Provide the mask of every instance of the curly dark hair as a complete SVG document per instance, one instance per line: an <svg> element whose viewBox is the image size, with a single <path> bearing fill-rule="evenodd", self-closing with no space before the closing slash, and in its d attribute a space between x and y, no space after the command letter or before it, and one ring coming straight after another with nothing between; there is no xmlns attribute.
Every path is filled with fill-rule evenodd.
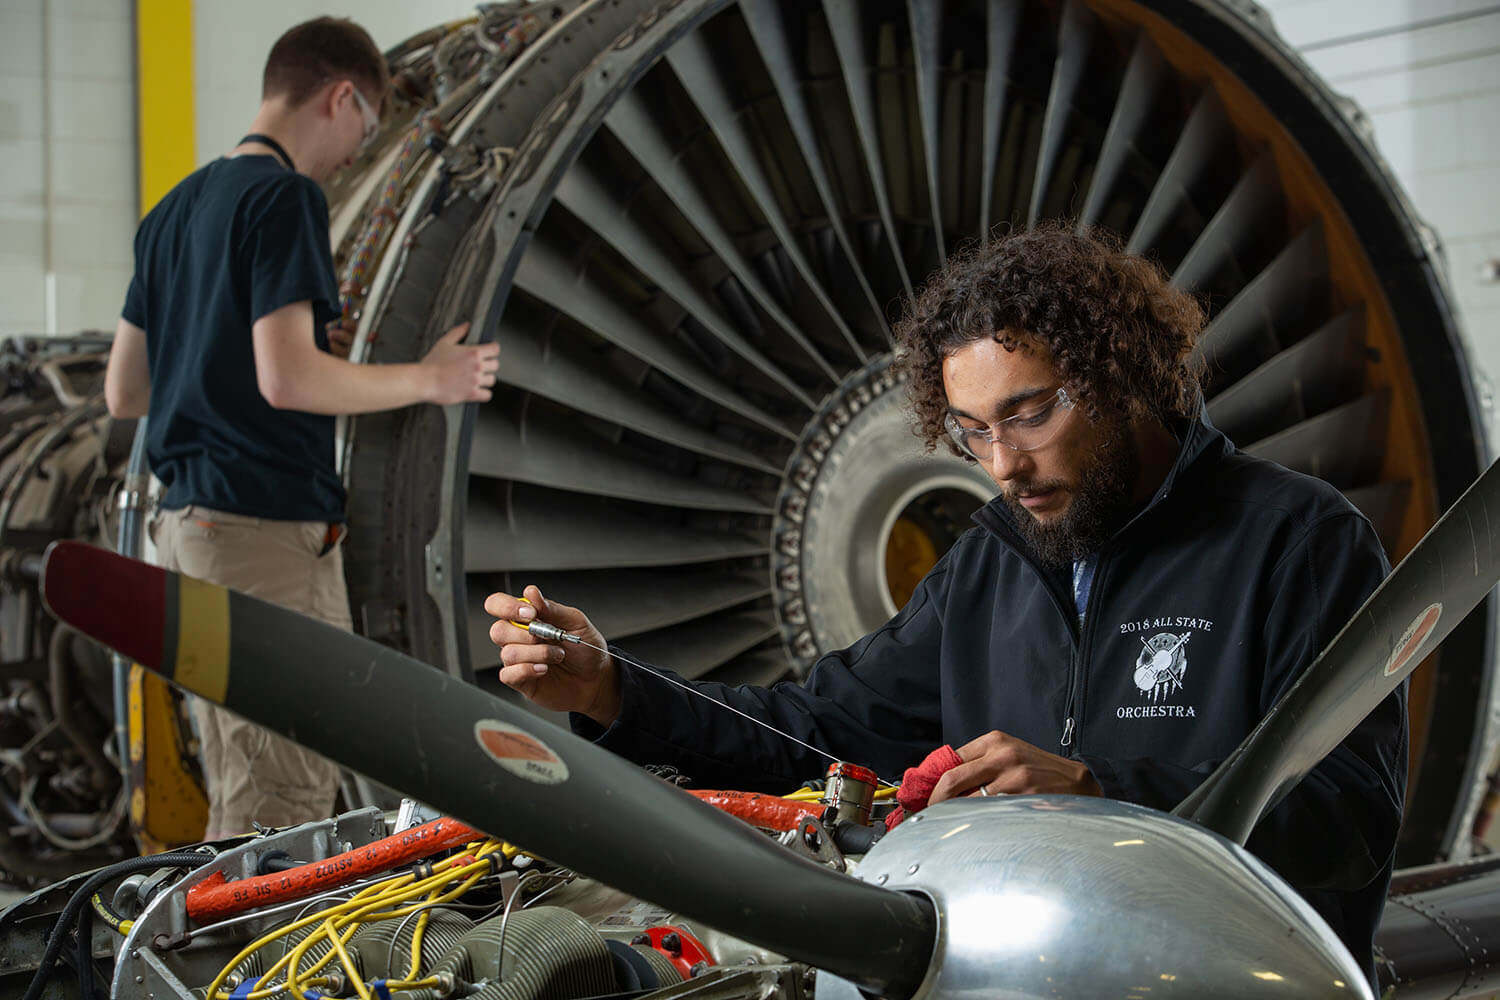
<svg viewBox="0 0 1500 1000"><path fill-rule="evenodd" d="M1194 348L1204 323L1204 311L1191 295L1171 287L1160 266L1125 251L1118 238L1099 230L1079 234L1062 223L1050 223L960 251L951 258L910 301L896 328L898 366L905 375L919 433L929 451L947 438L943 424L948 405L942 379L943 358L970 343L989 336L1009 350L1045 348L1061 379L1089 418L1155 415L1159 420L1193 413L1204 365Z"/></svg>

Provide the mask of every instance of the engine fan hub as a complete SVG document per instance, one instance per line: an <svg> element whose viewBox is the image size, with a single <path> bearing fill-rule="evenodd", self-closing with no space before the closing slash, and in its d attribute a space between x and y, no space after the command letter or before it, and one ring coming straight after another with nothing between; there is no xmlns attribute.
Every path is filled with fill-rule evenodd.
<svg viewBox="0 0 1500 1000"><path fill-rule="evenodd" d="M811 418L787 465L773 523L772 574L778 625L799 674L805 674L822 651L847 645L892 616L911 594L915 584L969 525L969 515L994 495L994 486L978 467L943 452L926 452L912 429L899 376L889 354L850 374Z"/></svg>

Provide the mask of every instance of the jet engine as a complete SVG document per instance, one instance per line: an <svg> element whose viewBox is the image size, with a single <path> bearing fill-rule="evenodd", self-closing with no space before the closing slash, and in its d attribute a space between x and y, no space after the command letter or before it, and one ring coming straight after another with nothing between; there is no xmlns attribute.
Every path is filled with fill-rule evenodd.
<svg viewBox="0 0 1500 1000"><path fill-rule="evenodd" d="M501 344L500 386L488 405L361 417L349 427L346 472L352 487L348 573L356 621L365 633L483 686L494 682L482 596L531 584L587 611L611 640L688 675L759 684L793 674L886 620L992 491L975 466L920 450L903 417L888 332L905 296L958 245L1052 218L1114 230L1207 304L1208 415L1243 448L1334 483L1374 521L1395 563L1484 466L1483 416L1430 233L1414 219L1352 106L1327 90L1252 5L1193 0L824 0L618 0L488 5L474 21L421 34L391 53L401 101L380 142L331 191L348 315L359 329L355 356L378 362L413 361L450 324L473 317L479 337ZM1400 863L1466 856L1490 742L1493 604L1488 600L1412 680L1412 779Z"/></svg>

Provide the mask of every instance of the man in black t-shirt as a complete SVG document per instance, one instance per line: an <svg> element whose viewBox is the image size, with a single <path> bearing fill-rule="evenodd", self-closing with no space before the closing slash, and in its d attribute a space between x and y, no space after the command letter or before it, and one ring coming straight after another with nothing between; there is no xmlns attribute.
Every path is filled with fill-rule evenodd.
<svg viewBox="0 0 1500 1000"><path fill-rule="evenodd" d="M160 512L148 526L162 564L349 628L350 617L341 561L345 495L334 461L334 418L427 402L443 405L489 400L497 366L498 345L462 345L468 324L449 330L418 364L356 366L336 355L327 328L339 315L338 287L331 256L327 201L319 187L374 137L389 81L385 60L366 32L348 20L321 18L293 27L276 42L265 65L262 101L248 134L233 150L194 172L170 191L142 222L135 239L135 266L106 375L106 399L114 417L150 416L146 457L165 487ZM331 813L339 772L327 761L205 704L197 704L210 802L208 838L326 817Z"/></svg>

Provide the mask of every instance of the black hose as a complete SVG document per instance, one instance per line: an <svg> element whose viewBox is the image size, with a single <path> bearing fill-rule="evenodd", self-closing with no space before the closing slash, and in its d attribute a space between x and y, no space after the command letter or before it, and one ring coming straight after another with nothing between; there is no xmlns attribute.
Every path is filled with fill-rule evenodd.
<svg viewBox="0 0 1500 1000"><path fill-rule="evenodd" d="M90 904L95 914L105 921L104 922L123 937L128 933L130 921L122 915L114 910L110 903L104 900L97 890L90 898Z"/></svg>
<svg viewBox="0 0 1500 1000"><path fill-rule="evenodd" d="M80 926L80 915L98 889L113 879L136 871L167 867L197 868L212 861L212 857L194 852L175 852L164 854L127 859L91 874L70 898L49 937L37 970L21 1000L39 1000L59 957L69 931ZM87 953L87 945L79 945Z"/></svg>
<svg viewBox="0 0 1500 1000"><path fill-rule="evenodd" d="M75 715L71 693L73 660L69 644L79 633L71 627L59 622L54 629L48 645L48 662L52 713L59 729L87 764L93 776L92 783L96 791L105 791L112 787L120 774L86 732Z"/></svg>

